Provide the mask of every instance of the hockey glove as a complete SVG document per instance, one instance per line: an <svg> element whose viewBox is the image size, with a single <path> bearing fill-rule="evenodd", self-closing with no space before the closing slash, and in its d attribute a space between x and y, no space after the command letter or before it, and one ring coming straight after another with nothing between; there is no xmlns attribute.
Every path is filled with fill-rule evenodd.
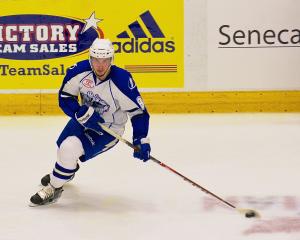
<svg viewBox="0 0 300 240"><path fill-rule="evenodd" d="M150 158L151 147L150 146L150 142L149 138L142 138L140 139L134 139L133 144L136 148L136 150L134 150L133 156L143 161L144 162L148 161Z"/></svg>
<svg viewBox="0 0 300 240"><path fill-rule="evenodd" d="M97 111L96 113L93 108L85 105L82 105L79 110L75 113L75 117L78 122L83 126L86 128L91 129L97 132L101 132L102 130L102 129L98 123L104 123L104 120Z"/></svg>

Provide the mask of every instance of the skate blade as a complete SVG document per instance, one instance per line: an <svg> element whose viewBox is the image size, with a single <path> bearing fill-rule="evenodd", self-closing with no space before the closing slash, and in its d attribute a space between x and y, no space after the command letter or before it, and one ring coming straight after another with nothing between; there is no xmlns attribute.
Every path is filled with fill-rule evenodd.
<svg viewBox="0 0 300 240"><path fill-rule="evenodd" d="M41 204L35 204L31 202L29 202L28 206L31 207L40 207L50 205L57 202L58 199L55 200Z"/></svg>

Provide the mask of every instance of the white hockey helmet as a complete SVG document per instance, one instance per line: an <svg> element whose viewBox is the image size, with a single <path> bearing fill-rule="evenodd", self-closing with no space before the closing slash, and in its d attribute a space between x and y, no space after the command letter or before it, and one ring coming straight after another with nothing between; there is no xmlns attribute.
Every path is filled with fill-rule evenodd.
<svg viewBox="0 0 300 240"><path fill-rule="evenodd" d="M109 39L102 39L96 38L92 44L89 50L90 57L99 58L112 58L113 60L114 53L114 49L112 43Z"/></svg>

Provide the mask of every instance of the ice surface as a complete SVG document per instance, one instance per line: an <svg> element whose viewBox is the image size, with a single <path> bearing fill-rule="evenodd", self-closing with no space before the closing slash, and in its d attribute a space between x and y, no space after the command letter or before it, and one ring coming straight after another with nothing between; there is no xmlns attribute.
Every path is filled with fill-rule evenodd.
<svg viewBox="0 0 300 240"><path fill-rule="evenodd" d="M262 219L247 219L234 210L225 206L154 162L143 163L133 158L131 149L121 142L111 150L82 165L73 182L67 184L61 198L56 204L33 208L28 207L29 197L39 189L40 178L52 168L56 158L56 139L68 119L64 117L0 117L1 150L0 173L1 188L0 209L0 240L32 240L39 239L48 240L56 238L70 240L119 239L142 240L171 239L241 240L300 240L300 193L299 189L300 177L300 114L197 114L193 115L151 115L150 135L152 146L152 155L194 181L240 208L254 208L262 214ZM131 127L128 123L124 137L131 140Z"/></svg>

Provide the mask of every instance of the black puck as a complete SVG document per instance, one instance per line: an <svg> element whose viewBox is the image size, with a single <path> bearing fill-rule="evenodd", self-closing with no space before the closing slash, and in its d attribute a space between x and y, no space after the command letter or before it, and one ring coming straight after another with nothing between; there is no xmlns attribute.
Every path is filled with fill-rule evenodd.
<svg viewBox="0 0 300 240"><path fill-rule="evenodd" d="M247 213L246 211L245 217L249 218L256 217L256 213L253 211L248 211Z"/></svg>

